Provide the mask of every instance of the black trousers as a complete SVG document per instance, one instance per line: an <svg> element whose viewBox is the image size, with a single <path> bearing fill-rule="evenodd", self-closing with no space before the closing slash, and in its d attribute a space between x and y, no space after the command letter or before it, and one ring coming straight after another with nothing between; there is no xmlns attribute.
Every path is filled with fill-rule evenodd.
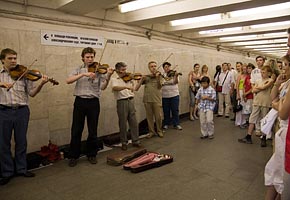
<svg viewBox="0 0 290 200"><path fill-rule="evenodd" d="M18 109L14 109L0 108L0 159L2 175L4 177L8 177L14 175L14 170L18 173L26 173L27 169L26 156L27 142L26 138L27 132L30 113L28 106L25 106ZM11 139L14 132L15 148L15 157L13 161L11 150ZM14 166L14 161L15 163L15 169Z"/></svg>
<svg viewBox="0 0 290 200"><path fill-rule="evenodd" d="M100 110L99 98L90 98L92 99L76 97L74 102L73 119L71 131L70 153L70 157L75 159L79 158L81 151L81 143L82 133L84 128L85 118L87 118L88 136L86 143L86 152L88 157L92 156L96 156L97 152L97 133L98 121Z"/></svg>

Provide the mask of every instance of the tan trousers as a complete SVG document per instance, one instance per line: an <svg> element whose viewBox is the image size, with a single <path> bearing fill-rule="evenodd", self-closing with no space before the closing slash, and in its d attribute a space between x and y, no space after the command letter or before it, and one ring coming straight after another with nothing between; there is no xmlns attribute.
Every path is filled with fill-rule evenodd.
<svg viewBox="0 0 290 200"><path fill-rule="evenodd" d="M144 103L145 107L147 120L148 124L149 132L155 134L156 132L154 129L154 118L155 120L155 121L157 129L157 134L162 134L162 106L160 103L150 102L146 102L148 103Z"/></svg>
<svg viewBox="0 0 290 200"><path fill-rule="evenodd" d="M127 143L127 121L129 124L130 131L131 135L131 138L133 143L137 143L139 139L139 134L138 123L136 117L136 111L134 103L134 99L128 99L124 100L118 100L117 103L117 111L119 120L120 138L122 144Z"/></svg>
<svg viewBox="0 0 290 200"><path fill-rule="evenodd" d="M225 114L225 116L229 116L230 112L229 114L231 104L230 99L230 94L223 94L220 92L218 92L219 103L218 114L218 115L222 115ZM224 102L225 104L225 113L224 110Z"/></svg>

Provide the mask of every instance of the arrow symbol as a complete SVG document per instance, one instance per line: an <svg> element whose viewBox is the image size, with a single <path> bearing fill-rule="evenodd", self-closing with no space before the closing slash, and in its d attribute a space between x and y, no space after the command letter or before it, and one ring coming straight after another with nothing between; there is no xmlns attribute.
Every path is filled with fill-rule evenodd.
<svg viewBox="0 0 290 200"><path fill-rule="evenodd" d="M46 40L50 37L46 34L43 36L45 40Z"/></svg>

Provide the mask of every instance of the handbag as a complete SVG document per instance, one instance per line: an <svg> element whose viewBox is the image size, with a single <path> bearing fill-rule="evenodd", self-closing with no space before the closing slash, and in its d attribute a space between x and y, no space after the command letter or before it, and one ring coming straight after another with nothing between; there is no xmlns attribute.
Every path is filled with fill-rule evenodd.
<svg viewBox="0 0 290 200"><path fill-rule="evenodd" d="M218 86L217 84L216 88L216 92L222 92L222 86Z"/></svg>
<svg viewBox="0 0 290 200"><path fill-rule="evenodd" d="M271 131L275 121L278 116L278 111L272 108L263 119L262 118L260 122L261 124L261 132L265 134L266 134L266 138L271 138Z"/></svg>
<svg viewBox="0 0 290 200"><path fill-rule="evenodd" d="M233 107L233 112L235 113L243 110L243 106L241 104L239 100L237 104L237 105Z"/></svg>
<svg viewBox="0 0 290 200"><path fill-rule="evenodd" d="M243 107L242 114L247 114L245 115L250 114L251 114L252 110L252 102L250 100L246 100L248 101L244 103Z"/></svg>
<svg viewBox="0 0 290 200"><path fill-rule="evenodd" d="M227 77L229 72L228 71L225 77L221 86L218 85L218 82L216 87L216 92L222 92L222 88ZM218 76L218 79L219 79L219 76ZM220 75L220 74L219 74Z"/></svg>

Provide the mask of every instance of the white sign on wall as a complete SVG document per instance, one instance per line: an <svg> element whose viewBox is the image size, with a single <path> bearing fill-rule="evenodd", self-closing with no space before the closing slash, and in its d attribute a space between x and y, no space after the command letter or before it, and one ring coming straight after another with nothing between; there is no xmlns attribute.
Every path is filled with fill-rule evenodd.
<svg viewBox="0 0 290 200"><path fill-rule="evenodd" d="M44 45L64 46L75 47L85 47L100 48L104 48L104 39L103 37L88 35L72 33L62 32L50 31L42 30L41 33L41 44Z"/></svg>

